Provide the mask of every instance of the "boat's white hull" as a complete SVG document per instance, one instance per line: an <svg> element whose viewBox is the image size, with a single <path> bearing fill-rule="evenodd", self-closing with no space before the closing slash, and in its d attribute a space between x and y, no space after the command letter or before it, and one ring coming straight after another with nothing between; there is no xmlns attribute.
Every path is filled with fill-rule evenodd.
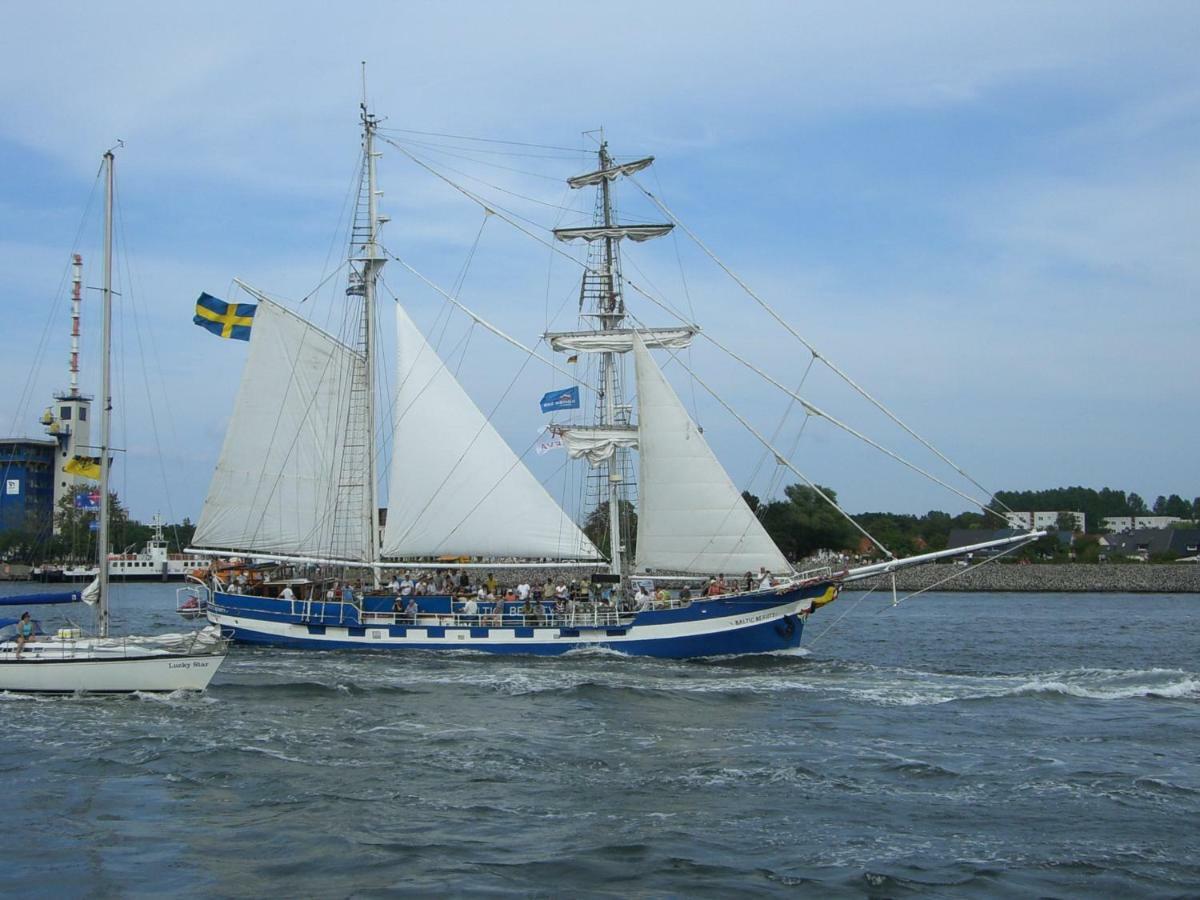
<svg viewBox="0 0 1200 900"><path fill-rule="evenodd" d="M0 660L0 690L27 693L122 693L145 692L200 691L205 689L224 659L224 655L125 657L121 658L81 657L63 659L25 658L19 660L9 659Z"/></svg>
<svg viewBox="0 0 1200 900"><path fill-rule="evenodd" d="M110 693L200 691L206 688L225 657L224 644L215 630L207 629L189 636L171 635L136 638L46 638L27 644L18 659L14 640L0 643L0 691L43 693Z"/></svg>

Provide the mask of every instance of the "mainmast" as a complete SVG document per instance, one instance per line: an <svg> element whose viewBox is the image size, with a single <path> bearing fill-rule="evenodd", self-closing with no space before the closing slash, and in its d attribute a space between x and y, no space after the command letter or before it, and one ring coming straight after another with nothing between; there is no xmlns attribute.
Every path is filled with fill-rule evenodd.
<svg viewBox="0 0 1200 900"><path fill-rule="evenodd" d="M112 276L114 154L110 149L104 156L106 177L102 304L102 347L100 464L98 546L98 635L106 638L109 631L109 572L108 568L110 451L111 427L111 350Z"/></svg>
<svg viewBox="0 0 1200 900"><path fill-rule="evenodd" d="M362 350L365 360L365 395L363 399L364 417L362 439L366 454L363 463L365 483L362 493L364 505L362 515L366 535L365 546L367 563L376 564L380 557L379 534L379 511L375 443L375 396L376 390L375 367L377 336L375 315L377 278L385 262L378 244L378 228L387 220L378 214L377 201L379 194L376 176L376 161L379 154L373 149L378 119L368 111L364 92L364 100L360 107L366 175L366 232L361 243L356 246L360 253L351 261L357 265L352 276L352 288L360 285L363 299L362 314ZM376 587L380 582L380 569L374 567L373 576Z"/></svg>
<svg viewBox="0 0 1200 900"><path fill-rule="evenodd" d="M616 278L617 246L613 237L606 233L604 240L604 275L600 306L600 331L612 331L619 327L624 317L623 305L619 284ZM620 503L622 490L622 470L620 465L625 453L621 450L608 458L606 465L609 511L611 574L623 575L622 534L620 524ZM601 355L602 382L604 389L604 416L600 425L616 425L617 388L615 367L617 362L616 353L606 352ZM601 181L603 221L606 232L612 228L611 185L607 178ZM599 151L600 171L607 171L611 166L606 141L602 141Z"/></svg>
<svg viewBox="0 0 1200 900"><path fill-rule="evenodd" d="M602 140L598 152L599 170L568 179L569 186L576 189L597 184L600 190L593 227L555 229L554 236L563 241L582 239L592 244L599 242L599 254L591 253L581 288L581 314L591 317L596 324L594 331L555 335L564 342L558 349L588 350L587 346L576 346L574 341L605 336L629 338L628 332L622 329L625 313L621 284L620 241L625 238L641 241L668 233L673 225L620 225L615 222L611 190L614 179L639 171L653 162L653 156L617 165L609 154L607 142ZM598 422L594 434L604 431L612 443L607 456L601 463L607 496L609 518L611 574L620 576L630 567L624 551L621 521L621 501L628 492L625 476L629 447L636 445L636 429L629 422L630 406L624 402L620 353L629 348L615 349L609 344L596 350L600 355L600 381L603 393L597 412ZM589 300L593 309L582 309Z"/></svg>

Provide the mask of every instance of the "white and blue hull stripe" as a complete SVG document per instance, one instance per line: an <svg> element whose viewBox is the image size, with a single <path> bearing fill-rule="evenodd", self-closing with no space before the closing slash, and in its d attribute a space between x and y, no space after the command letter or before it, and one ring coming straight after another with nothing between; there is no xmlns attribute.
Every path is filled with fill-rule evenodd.
<svg viewBox="0 0 1200 900"><path fill-rule="evenodd" d="M686 607L643 611L614 625L561 624L518 626L487 626L463 623L447 616L440 625L420 620L415 624L393 624L388 621L357 621L357 608L339 603L314 603L302 613L294 613L295 602L216 592L208 609L208 619L239 643L310 649L449 650L538 655L556 655L583 649L607 649L631 655L676 658L765 653L799 646L804 622L801 610L807 610L811 599L824 596L832 583L823 582L723 597L698 599Z"/></svg>

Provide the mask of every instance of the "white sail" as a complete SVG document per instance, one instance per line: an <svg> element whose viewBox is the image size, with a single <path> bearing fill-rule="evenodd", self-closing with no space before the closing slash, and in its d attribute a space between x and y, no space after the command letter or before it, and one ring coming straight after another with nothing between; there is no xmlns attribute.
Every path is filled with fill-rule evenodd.
<svg viewBox="0 0 1200 900"><path fill-rule="evenodd" d="M595 226L586 227L553 229L553 234L558 240L566 242L580 238L588 242L606 239L619 240L627 238L636 242L640 242L667 234L673 229L674 224L635 224L633 225Z"/></svg>
<svg viewBox="0 0 1200 900"><path fill-rule="evenodd" d="M625 353L632 348L632 331L627 329L614 329L603 331L556 332L544 334L554 351L606 352ZM699 329L695 327L681 328L653 328L641 330L640 334L646 346L652 349L660 348L677 350L688 347Z"/></svg>
<svg viewBox="0 0 1200 900"><path fill-rule="evenodd" d="M553 427L552 431L563 439L569 455L572 459L586 458L592 467L597 467L614 455L619 448L637 449L638 443L638 430L636 426L620 425L601 425L599 426L571 426Z"/></svg>
<svg viewBox="0 0 1200 900"><path fill-rule="evenodd" d="M640 337L635 336L633 350L637 377L640 455L637 571L676 571L705 574L756 572L761 565L774 572L790 572L790 566L719 463Z"/></svg>
<svg viewBox="0 0 1200 900"><path fill-rule="evenodd" d="M575 189L598 184L605 180L611 182L621 176L629 176L649 166L654 161L654 157L650 156L637 160L569 178L567 182L570 187Z"/></svg>
<svg viewBox="0 0 1200 900"><path fill-rule="evenodd" d="M599 559L600 553L517 457L462 388L402 308L396 307L399 372L394 421L395 433L388 514L382 553L389 557L467 556L577 559Z"/></svg>
<svg viewBox="0 0 1200 900"><path fill-rule="evenodd" d="M346 450L351 383L362 374L363 356L285 309L263 298L255 314L248 357L233 414L193 541L197 547L367 560L366 522L359 511L362 503L361 484L354 499L339 491L343 456Z"/></svg>

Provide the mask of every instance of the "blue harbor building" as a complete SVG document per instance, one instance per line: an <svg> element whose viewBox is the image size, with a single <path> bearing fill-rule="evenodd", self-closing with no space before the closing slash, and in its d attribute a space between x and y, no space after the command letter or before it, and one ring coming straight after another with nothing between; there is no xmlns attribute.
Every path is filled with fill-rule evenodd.
<svg viewBox="0 0 1200 900"><path fill-rule="evenodd" d="M82 489L94 488L96 482L85 476L65 471L64 467L76 456L94 460L94 450L90 445L90 407L92 398L73 389L55 394L53 405L47 408L39 420L48 435L46 439L12 438L0 441L0 531L23 531L48 536L54 529L54 511L63 497L72 496Z"/></svg>
<svg viewBox="0 0 1200 900"><path fill-rule="evenodd" d="M60 451L57 439L44 440L17 438L0 440L0 531L22 531L47 534L51 531L55 486L56 459Z"/></svg>

